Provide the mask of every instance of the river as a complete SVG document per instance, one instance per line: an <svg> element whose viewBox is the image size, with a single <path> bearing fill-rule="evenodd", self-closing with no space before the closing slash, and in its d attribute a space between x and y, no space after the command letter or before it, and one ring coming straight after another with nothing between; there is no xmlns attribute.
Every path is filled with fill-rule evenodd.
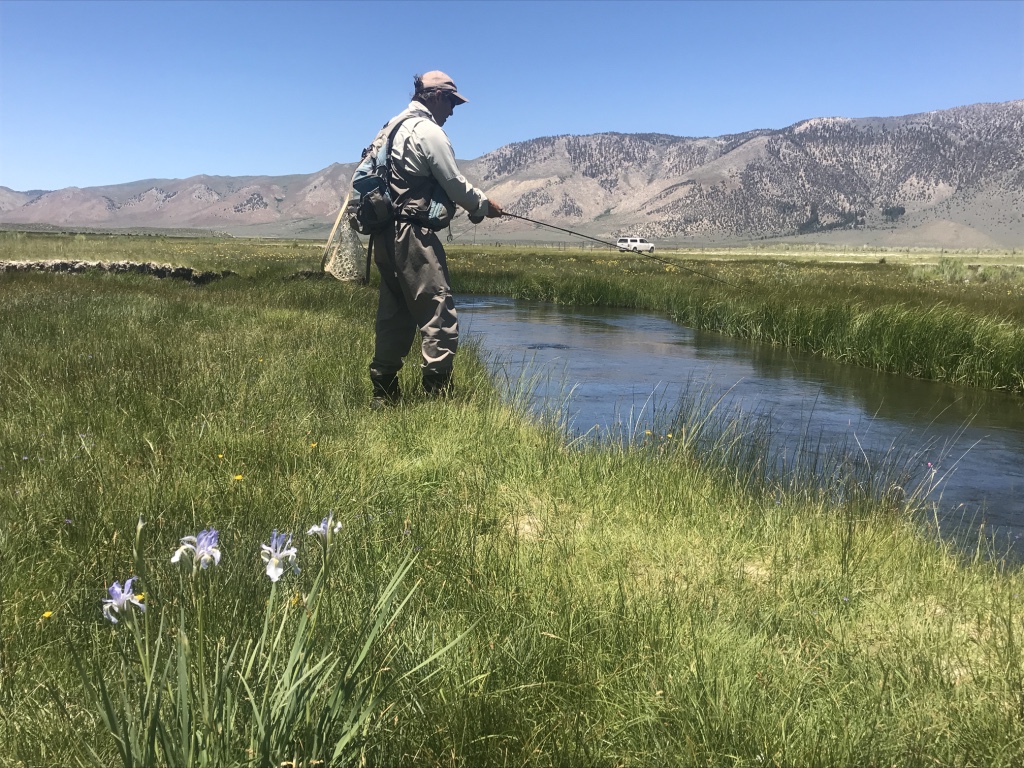
<svg viewBox="0 0 1024 768"><path fill-rule="evenodd" d="M975 528L983 523L1002 549L1012 549L1019 558L1024 543L1024 397L914 379L834 362L805 352L748 343L717 334L685 328L658 314L613 309L568 307L496 297L465 296L458 300L462 335L480 344L498 381L516 382L527 376L533 381L531 402L537 409L557 410L571 436L630 435L638 439L669 429L682 401L726 416L727 423L741 421L769 439L779 467L809 450L821 456L848 454L867 464L899 464L905 483L934 485L925 497L946 530Z"/></svg>

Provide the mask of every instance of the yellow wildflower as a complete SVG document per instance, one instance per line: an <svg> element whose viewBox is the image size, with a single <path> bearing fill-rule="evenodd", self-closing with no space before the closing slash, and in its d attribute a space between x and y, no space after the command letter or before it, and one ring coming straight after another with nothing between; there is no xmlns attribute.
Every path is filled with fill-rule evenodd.
<svg viewBox="0 0 1024 768"><path fill-rule="evenodd" d="M238 474L233 477L233 480L237 481L241 481L243 479L243 475L239 474Z"/></svg>
<svg viewBox="0 0 1024 768"><path fill-rule="evenodd" d="M52 611L47 610L42 613L42 618L45 619L49 618L53 615Z"/></svg>

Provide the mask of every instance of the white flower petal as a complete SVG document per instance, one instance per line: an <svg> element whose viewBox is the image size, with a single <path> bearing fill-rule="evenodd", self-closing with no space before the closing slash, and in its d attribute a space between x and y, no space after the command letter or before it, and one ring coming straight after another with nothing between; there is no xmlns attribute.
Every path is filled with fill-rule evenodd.
<svg viewBox="0 0 1024 768"><path fill-rule="evenodd" d="M283 573L283 569L280 564L278 558L271 557L267 563L266 573L272 582L277 582Z"/></svg>

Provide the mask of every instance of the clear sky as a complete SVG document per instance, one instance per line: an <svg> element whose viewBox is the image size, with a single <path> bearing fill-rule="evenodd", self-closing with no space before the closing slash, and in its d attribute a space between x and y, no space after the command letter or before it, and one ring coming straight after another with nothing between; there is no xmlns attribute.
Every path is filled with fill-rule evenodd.
<svg viewBox="0 0 1024 768"><path fill-rule="evenodd" d="M471 102L459 108L445 127L460 158L473 158L511 142L549 135L614 131L713 136L759 128L779 128L816 116L888 116L1024 98L1024 0L728 2L601 2L371 2L175 1L120 2L0 0L0 185L19 190L93 186L153 178L182 178L194 175L279 175L314 172L334 162L354 162L381 124L405 107L412 90L412 75L436 68L448 72Z"/></svg>

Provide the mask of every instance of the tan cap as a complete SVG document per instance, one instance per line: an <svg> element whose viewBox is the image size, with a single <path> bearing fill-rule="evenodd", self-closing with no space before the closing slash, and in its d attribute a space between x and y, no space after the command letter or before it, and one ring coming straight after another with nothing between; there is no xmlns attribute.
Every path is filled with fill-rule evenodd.
<svg viewBox="0 0 1024 768"><path fill-rule="evenodd" d="M422 86L423 90L442 90L448 92L461 103L466 103L468 100L457 92L456 85L448 75L443 72L435 70L426 73L421 76Z"/></svg>

